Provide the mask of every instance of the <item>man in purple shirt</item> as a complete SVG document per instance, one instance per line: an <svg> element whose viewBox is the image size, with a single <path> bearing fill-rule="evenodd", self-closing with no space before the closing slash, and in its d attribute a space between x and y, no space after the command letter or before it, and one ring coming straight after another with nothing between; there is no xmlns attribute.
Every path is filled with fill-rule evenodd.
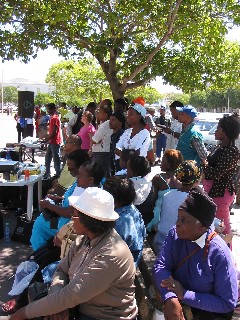
<svg viewBox="0 0 240 320"><path fill-rule="evenodd" d="M188 196L179 208L176 226L170 230L153 268L153 275L157 286L164 301L164 314L166 320L184 319L182 304L188 305L191 309L194 319L201 320L232 319L232 314L237 302L238 295L237 274L231 251L221 237L214 232L211 227L216 211L216 205L202 189L198 187L191 190Z"/></svg>

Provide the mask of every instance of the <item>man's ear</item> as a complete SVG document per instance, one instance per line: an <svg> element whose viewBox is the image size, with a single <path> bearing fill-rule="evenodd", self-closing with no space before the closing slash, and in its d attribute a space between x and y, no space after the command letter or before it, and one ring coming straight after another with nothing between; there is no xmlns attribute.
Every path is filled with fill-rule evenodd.
<svg viewBox="0 0 240 320"><path fill-rule="evenodd" d="M89 186L94 186L95 182L94 184L94 177L89 177Z"/></svg>

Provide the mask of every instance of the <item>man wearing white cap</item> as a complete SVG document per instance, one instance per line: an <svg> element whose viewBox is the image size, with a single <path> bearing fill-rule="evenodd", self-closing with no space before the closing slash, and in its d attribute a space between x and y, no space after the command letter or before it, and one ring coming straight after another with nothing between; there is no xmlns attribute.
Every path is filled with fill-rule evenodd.
<svg viewBox="0 0 240 320"><path fill-rule="evenodd" d="M19 310L11 317L18 319L18 320L35 318L40 316L57 315L58 319L68 319L68 309L78 306L77 307L78 311L77 320L118 319L136 319L137 315L137 309L134 291L135 287L134 285L135 269L132 255L127 245L114 229L115 221L120 217L114 210L114 199L107 191L94 187L89 187L79 196L73 196L69 198L70 203L75 209L72 218L74 222L75 231L79 235L74 243L71 247L68 254L59 264L53 279L48 296L31 303L26 307Z"/></svg>

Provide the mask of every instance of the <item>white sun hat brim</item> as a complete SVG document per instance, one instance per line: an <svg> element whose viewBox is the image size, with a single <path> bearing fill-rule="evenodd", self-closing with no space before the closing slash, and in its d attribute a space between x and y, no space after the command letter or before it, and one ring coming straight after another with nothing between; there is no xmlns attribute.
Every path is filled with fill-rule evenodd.
<svg viewBox="0 0 240 320"><path fill-rule="evenodd" d="M114 211L114 200L111 194L106 191L96 187L89 187L79 196L71 196L67 199L69 199L69 204L76 209L81 212L95 219L103 221L116 221L119 217L118 213Z"/></svg>

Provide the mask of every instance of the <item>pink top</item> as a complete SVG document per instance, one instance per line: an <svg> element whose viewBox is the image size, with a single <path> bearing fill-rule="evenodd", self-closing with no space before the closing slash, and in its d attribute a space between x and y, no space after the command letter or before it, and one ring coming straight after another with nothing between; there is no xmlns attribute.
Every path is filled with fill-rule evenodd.
<svg viewBox="0 0 240 320"><path fill-rule="evenodd" d="M82 142L82 146L81 148L85 150L89 150L90 146L90 142L89 133L90 133L94 134L96 130L94 126L91 124L87 124L89 125L84 125L80 130L77 135L81 138Z"/></svg>

